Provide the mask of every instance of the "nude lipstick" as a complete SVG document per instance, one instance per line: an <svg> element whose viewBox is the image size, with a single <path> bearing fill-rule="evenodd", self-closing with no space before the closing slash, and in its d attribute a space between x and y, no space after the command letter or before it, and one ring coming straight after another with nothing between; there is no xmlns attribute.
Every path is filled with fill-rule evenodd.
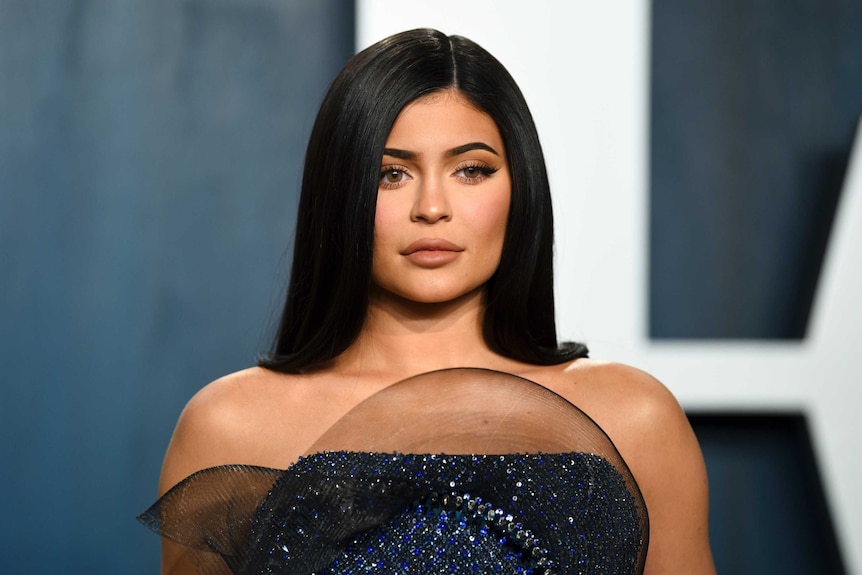
<svg viewBox="0 0 862 575"><path fill-rule="evenodd" d="M464 250L463 248L447 240L439 238L430 239L428 238L423 238L412 243L400 253L406 257L414 264L420 267L432 269L443 266L457 259Z"/></svg>

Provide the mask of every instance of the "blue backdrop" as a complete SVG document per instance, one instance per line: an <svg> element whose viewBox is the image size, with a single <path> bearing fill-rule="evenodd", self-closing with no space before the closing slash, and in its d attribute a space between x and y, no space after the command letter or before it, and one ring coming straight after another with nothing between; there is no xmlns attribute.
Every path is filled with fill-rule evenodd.
<svg viewBox="0 0 862 575"><path fill-rule="evenodd" d="M159 0L0 0L0 375L3 384L0 399L0 570L4 573L153 574L158 570L158 539L133 520L154 499L161 460L173 426L185 401L205 383L223 374L250 365L268 343L269 317L280 306L304 148L316 108L330 80L353 53L354 21L352 1Z"/></svg>
<svg viewBox="0 0 862 575"><path fill-rule="evenodd" d="M821 267L862 104L862 4L856 0L715 0L704 2L681 0L651 1L650 247L650 335L655 338L729 338L804 339Z"/></svg>

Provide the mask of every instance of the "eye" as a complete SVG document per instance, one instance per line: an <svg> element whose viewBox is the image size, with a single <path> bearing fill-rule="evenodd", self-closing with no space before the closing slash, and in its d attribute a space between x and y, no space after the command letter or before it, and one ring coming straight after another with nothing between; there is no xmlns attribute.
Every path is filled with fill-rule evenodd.
<svg viewBox="0 0 862 575"><path fill-rule="evenodd" d="M489 177L499 170L498 168L492 167L482 163L469 163L469 164L461 166L455 171L453 175L464 183L471 184L477 184Z"/></svg>
<svg viewBox="0 0 862 575"><path fill-rule="evenodd" d="M383 187L397 187L401 185L412 178L403 167L390 165L382 167L380 174L380 185Z"/></svg>

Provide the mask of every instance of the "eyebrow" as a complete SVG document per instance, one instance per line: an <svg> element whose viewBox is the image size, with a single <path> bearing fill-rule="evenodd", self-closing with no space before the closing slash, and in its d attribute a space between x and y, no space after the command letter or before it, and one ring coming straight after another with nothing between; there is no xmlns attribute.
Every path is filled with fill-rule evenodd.
<svg viewBox="0 0 862 575"><path fill-rule="evenodd" d="M473 142L461 145L446 151L445 156L451 158L473 150L485 150L499 157L500 155L494 148L482 142ZM415 160L418 155L414 152L392 148L385 148L383 154L392 157L405 160Z"/></svg>

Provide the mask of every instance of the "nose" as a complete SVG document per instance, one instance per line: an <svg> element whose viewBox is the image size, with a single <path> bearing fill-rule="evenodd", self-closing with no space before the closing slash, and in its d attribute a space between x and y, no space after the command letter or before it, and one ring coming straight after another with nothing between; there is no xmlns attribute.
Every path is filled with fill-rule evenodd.
<svg viewBox="0 0 862 575"><path fill-rule="evenodd" d="M427 223L434 223L441 220L449 220L452 215L452 211L448 196L443 182L436 178L424 178L418 187L417 185L417 190L410 216L412 221L424 221Z"/></svg>

